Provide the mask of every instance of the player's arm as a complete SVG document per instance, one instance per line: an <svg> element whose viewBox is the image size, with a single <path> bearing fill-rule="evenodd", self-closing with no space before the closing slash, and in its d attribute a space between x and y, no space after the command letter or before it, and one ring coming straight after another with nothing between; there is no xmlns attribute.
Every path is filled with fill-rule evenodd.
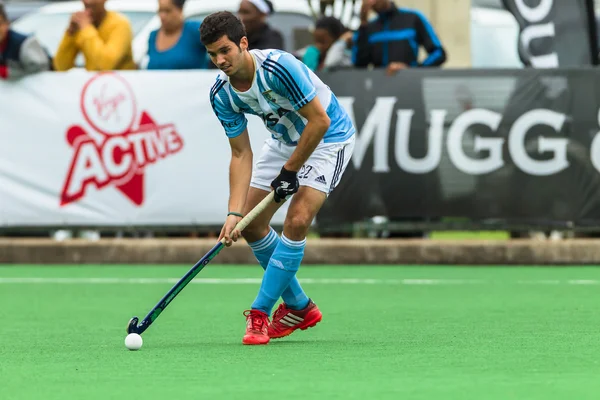
<svg viewBox="0 0 600 400"><path fill-rule="evenodd" d="M225 238L225 245L230 246L240 235L239 231L234 231L235 226L240 219L240 215L244 207L252 171L252 154L247 127L247 119L243 113L235 112L228 96L224 91L225 81L217 80L210 93L210 102L214 112L224 129L229 141L231 149L231 156L229 176L230 190L230 196L228 206L228 213L227 217L218 240Z"/></svg>
<svg viewBox="0 0 600 400"><path fill-rule="evenodd" d="M278 94L288 99L293 107L307 122L296 147L290 158L283 167L279 175L271 184L275 192L275 201L279 201L295 193L299 188L297 173L312 153L324 136L330 126L330 119L320 102L308 68L301 62L286 52L278 58L265 60L263 64L263 69L268 72L267 79L269 86Z"/></svg>
<svg viewBox="0 0 600 400"><path fill-rule="evenodd" d="M432 66L441 66L446 60L446 54L444 48L429 21L421 13L417 12L416 14L417 37L420 44L426 49L428 56L421 65L425 67Z"/></svg>
<svg viewBox="0 0 600 400"><path fill-rule="evenodd" d="M245 204L251 177L252 169L252 161L253 157L247 129L245 128L242 133L229 139L231 150L231 157L229 173L230 193L227 218L220 234L219 239L225 238L225 242L226 246L230 246L234 242L238 240L241 235L240 231L234 228L241 219L241 214Z"/></svg>
<svg viewBox="0 0 600 400"><path fill-rule="evenodd" d="M229 139L231 150L231 158L229 171L230 195L228 212L241 213L244 207L248 190L250 183L253 164L253 156L247 128L239 136Z"/></svg>
<svg viewBox="0 0 600 400"><path fill-rule="evenodd" d="M298 110L298 113L308 121L294 152L284 166L286 170L298 172L308 159L321 141L329 128L330 124L330 119L320 102L318 97L314 97L310 102Z"/></svg>

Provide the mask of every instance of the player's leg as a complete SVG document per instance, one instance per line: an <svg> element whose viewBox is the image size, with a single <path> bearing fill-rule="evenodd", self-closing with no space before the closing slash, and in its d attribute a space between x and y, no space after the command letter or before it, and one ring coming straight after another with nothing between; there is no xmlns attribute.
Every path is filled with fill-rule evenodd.
<svg viewBox="0 0 600 400"><path fill-rule="evenodd" d="M291 280L296 280L296 274L303 259L307 233L313 221L328 196L323 192L307 186L302 186L298 192L293 197L287 214L281 239L274 252L264 276L258 296L252 306L253 309L266 310L274 307L276 296ZM315 325L323 319L321 312L312 300L308 299L303 308L291 308L285 302L280 305L273 315L273 319L268 330L269 338L280 338L288 335L297 329L306 329Z"/></svg>
<svg viewBox="0 0 600 400"><path fill-rule="evenodd" d="M254 168L245 207L244 214L253 209L272 190L270 184L278 174L289 157L289 147L282 145L279 141L272 139L267 139L264 144L259 157ZM273 252L280 240L279 236L270 226L271 219L282 203L274 203L241 233L248 242L261 266L266 269ZM292 308L299 309L304 308L308 303L308 298L302 289L298 281L294 279L282 294L283 301Z"/></svg>
<svg viewBox="0 0 600 400"><path fill-rule="evenodd" d="M270 225L270 222L274 214L283 203L273 203L269 208L254 220L242 233L252 250L257 260L265 271L270 259L275 249L280 241L280 237ZM286 305L293 309L304 309L310 301L296 278L294 278L290 284L284 291L281 296ZM245 206L244 215L251 210L267 196L269 192L265 190L254 187L250 187Z"/></svg>
<svg viewBox="0 0 600 400"><path fill-rule="evenodd" d="M283 203L277 203L273 202L246 227L241 233L252 248L253 244L263 240L271 232L270 223L273 216ZM249 212L265 198L270 192L265 190L250 186L243 212L244 216ZM260 258L258 261L262 264Z"/></svg>
<svg viewBox="0 0 600 400"><path fill-rule="evenodd" d="M250 187L245 205L244 214L248 212L268 195L271 190L270 184L280 171L289 156L281 151L280 144L274 140L267 140L264 145L259 158L254 168ZM270 226L270 221L275 213L283 203L274 203L250 224L242 233L263 269L267 268L270 259L280 240L279 236ZM246 313L247 321L246 333L243 340L244 344L263 344L268 342L269 338L267 332L268 317L270 312L266 313L258 310L251 310ZM302 289L298 281L294 278L280 295L284 301L293 307L302 308L308 304L308 298Z"/></svg>
<svg viewBox="0 0 600 400"><path fill-rule="evenodd" d="M301 187L299 191L293 196L284 225L284 233L271 258L262 282L261 288L252 308L267 312L273 307L281 292L295 276L303 258L307 232L314 219L328 196L338 183L351 157L354 143L352 138L349 142L336 144L321 144L313 153L298 175ZM269 337L274 338L285 337L297 329L305 329L318 323L322 317L321 313L310 299L305 308L301 309L293 309L282 303L274 314L273 319L269 327Z"/></svg>

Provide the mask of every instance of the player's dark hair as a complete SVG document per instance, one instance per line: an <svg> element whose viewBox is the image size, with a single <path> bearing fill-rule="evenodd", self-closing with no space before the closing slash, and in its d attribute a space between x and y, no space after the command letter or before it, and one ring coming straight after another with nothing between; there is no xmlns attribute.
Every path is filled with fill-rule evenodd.
<svg viewBox="0 0 600 400"><path fill-rule="evenodd" d="M224 36L239 46L241 39L247 35L244 27L240 19L230 12L226 11L221 11L208 15L203 21L200 28L201 41L205 46L214 43Z"/></svg>
<svg viewBox="0 0 600 400"><path fill-rule="evenodd" d="M181 10L184 7L186 0L171 0L172 4L177 8Z"/></svg>
<svg viewBox="0 0 600 400"><path fill-rule="evenodd" d="M2 1L0 1L0 20L2 20L8 22L8 17L6 12L5 9L4 5Z"/></svg>
<svg viewBox="0 0 600 400"><path fill-rule="evenodd" d="M334 39L338 39L338 38L347 31L345 27L340 20L334 17L329 16L325 16L317 20L315 27L317 29L323 29L327 31Z"/></svg>

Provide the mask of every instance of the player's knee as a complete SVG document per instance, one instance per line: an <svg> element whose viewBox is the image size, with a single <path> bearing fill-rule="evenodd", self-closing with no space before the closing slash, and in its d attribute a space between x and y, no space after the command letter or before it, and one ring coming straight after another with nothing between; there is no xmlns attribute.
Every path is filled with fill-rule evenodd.
<svg viewBox="0 0 600 400"><path fill-rule="evenodd" d="M269 233L270 229L268 225L266 226L250 223L241 233L244 238L248 243L252 243L260 240L266 236Z"/></svg>
<svg viewBox="0 0 600 400"><path fill-rule="evenodd" d="M312 222L310 216L302 213L297 213L287 217L286 220L285 227L286 232L289 232L293 236L288 239L297 240L301 240L305 237Z"/></svg>

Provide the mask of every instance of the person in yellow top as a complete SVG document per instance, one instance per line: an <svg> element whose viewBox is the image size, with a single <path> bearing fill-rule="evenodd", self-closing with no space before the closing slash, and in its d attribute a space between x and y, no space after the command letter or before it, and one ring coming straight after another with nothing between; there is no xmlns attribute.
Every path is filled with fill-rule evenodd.
<svg viewBox="0 0 600 400"><path fill-rule="evenodd" d="M65 33L54 58L54 66L56 71L65 71L75 66L75 59L80 52L84 54L86 70L91 71L124 70L129 70L137 68L133 59L132 44L133 35L130 23L124 15L104 9L106 0L82 0L85 7L84 11L74 13L71 17L70 23Z"/></svg>

